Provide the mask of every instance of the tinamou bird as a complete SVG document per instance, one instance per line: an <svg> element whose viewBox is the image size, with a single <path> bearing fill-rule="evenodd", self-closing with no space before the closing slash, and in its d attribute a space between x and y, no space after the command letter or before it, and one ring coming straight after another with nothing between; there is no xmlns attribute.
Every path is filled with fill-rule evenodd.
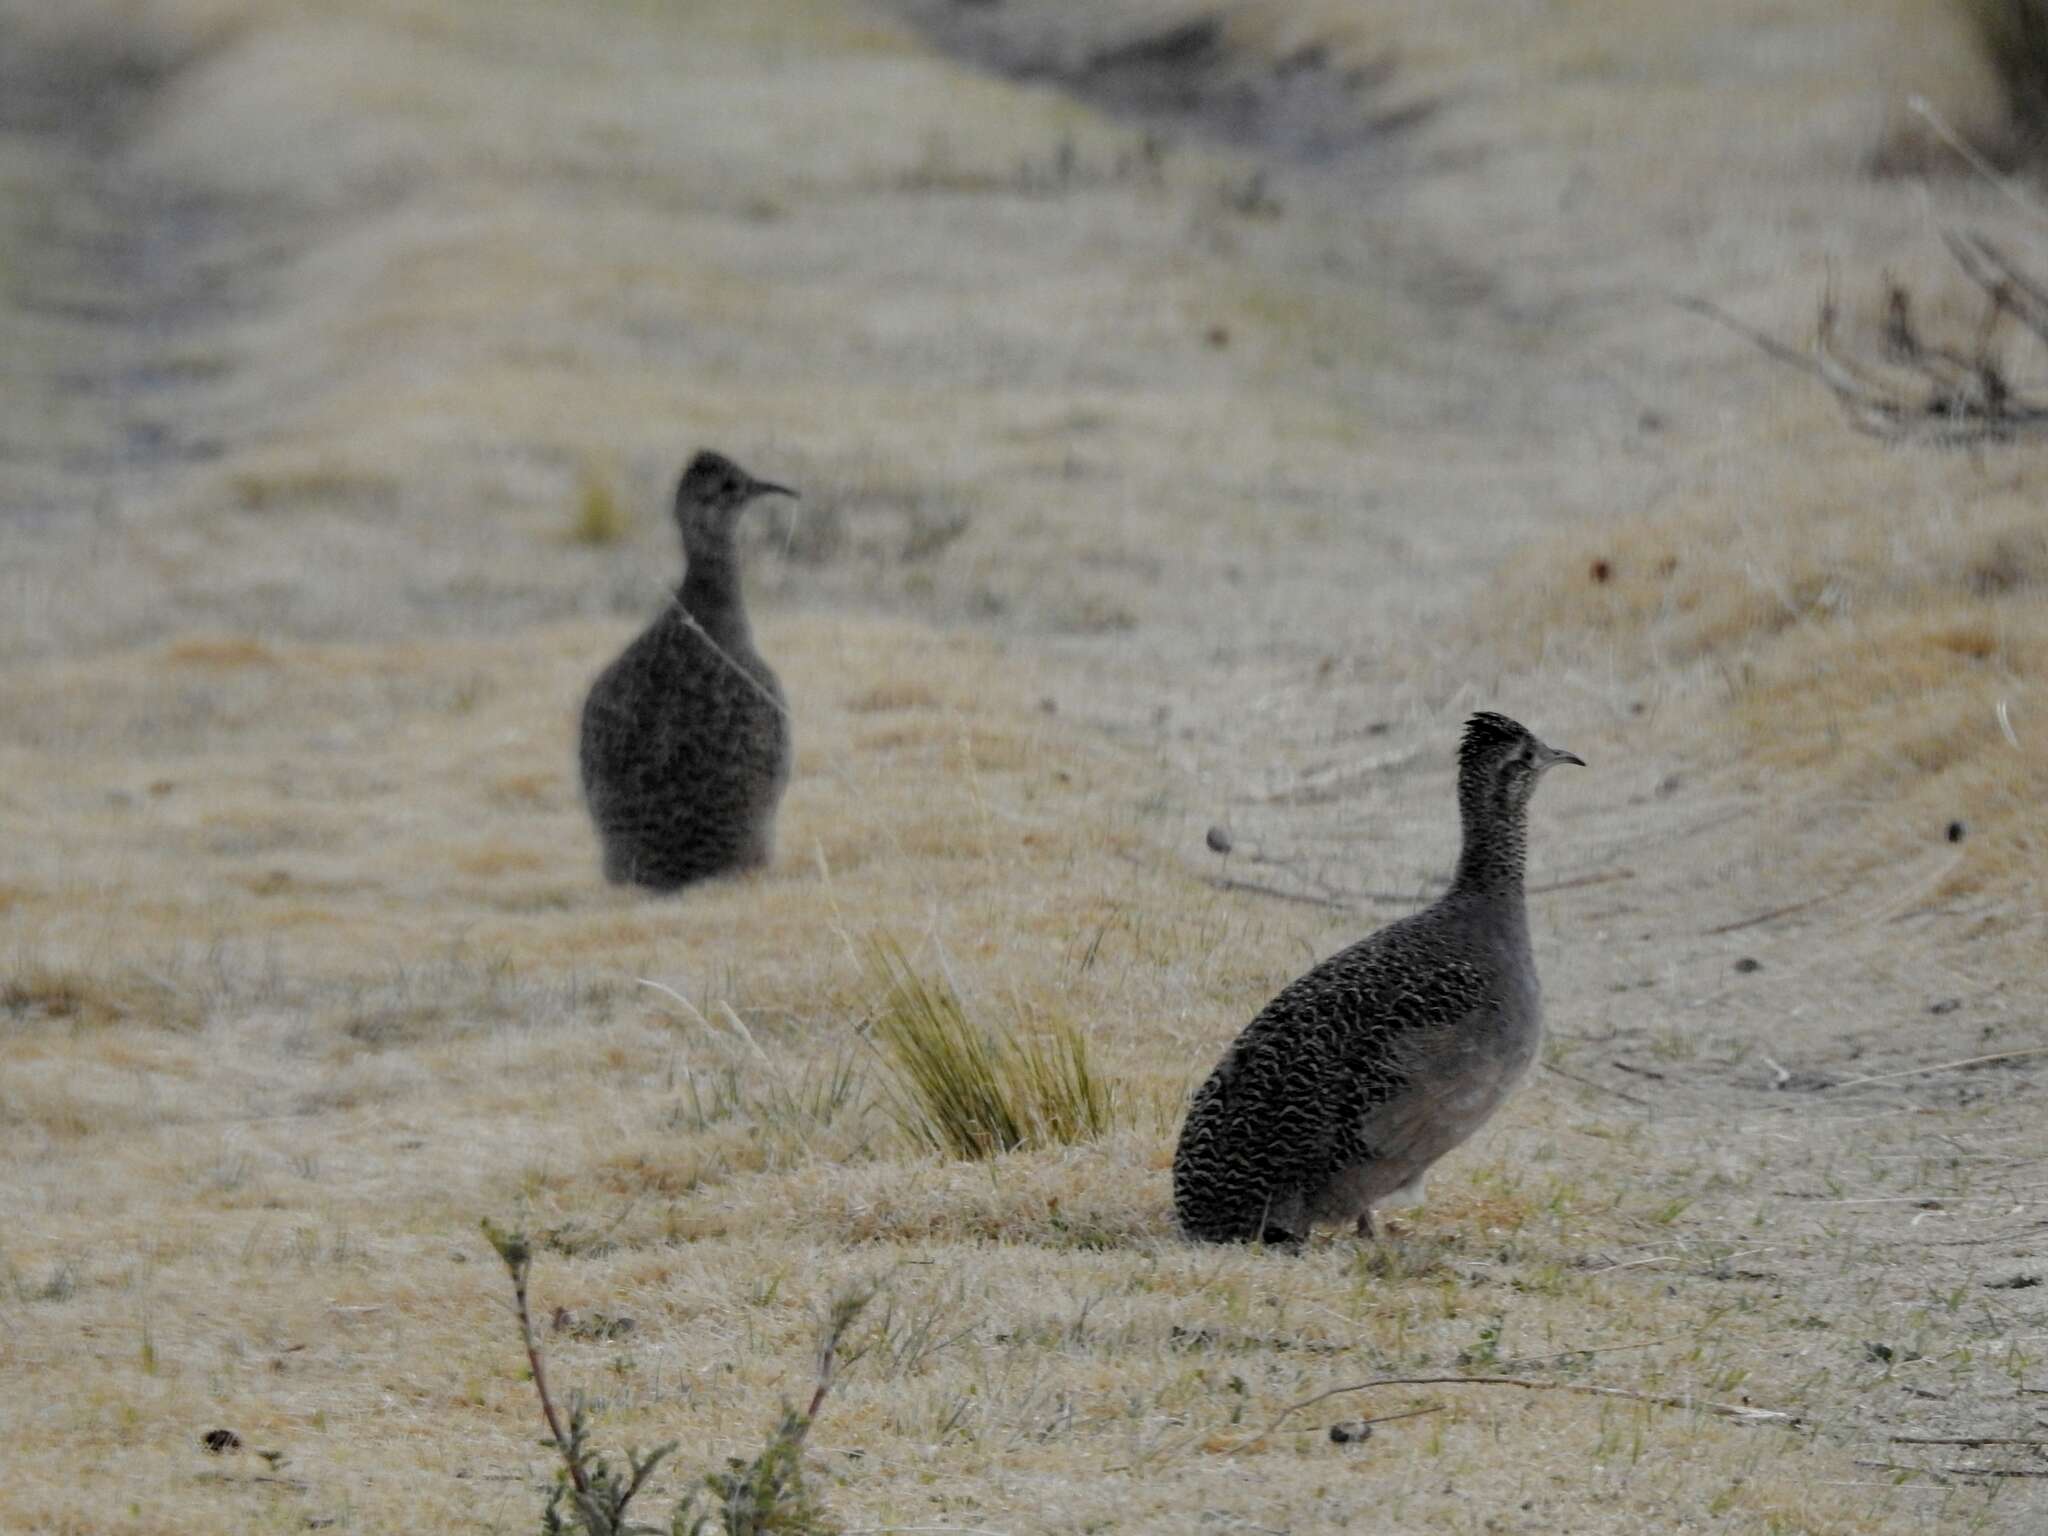
<svg viewBox="0 0 2048 1536"><path fill-rule="evenodd" d="M1192 1100L1173 1163L1175 1209L1184 1232L1200 1240L1299 1243L1317 1221L1354 1222L1360 1236L1373 1237L1376 1206L1418 1202L1430 1166L1478 1131L1534 1063L1542 1037L1539 989L1530 943L1524 889L1527 807L1546 770L1581 758L1547 746L1513 719L1481 712L1468 721L1459 752L1458 799L1464 841L1454 880L1439 901L1337 953L1286 987L1244 1028Z"/></svg>
<svg viewBox="0 0 2048 1536"><path fill-rule="evenodd" d="M788 711L778 678L754 646L741 588L734 528L740 513L761 495L795 495L784 486L756 479L719 453L704 451L693 457L680 479L673 502L686 562L683 584L643 632L596 678L580 717L580 761L583 792L601 842L606 879L668 893L704 879L766 864L772 856L776 812L790 776L791 736Z"/></svg>

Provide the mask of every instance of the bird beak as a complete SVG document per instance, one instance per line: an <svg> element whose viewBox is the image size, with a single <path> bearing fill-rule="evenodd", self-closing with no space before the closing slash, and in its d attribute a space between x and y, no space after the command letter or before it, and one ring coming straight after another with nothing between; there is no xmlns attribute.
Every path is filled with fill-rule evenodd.
<svg viewBox="0 0 2048 1536"><path fill-rule="evenodd" d="M800 499L797 492L787 487L775 483L756 480L751 483L750 489L753 496L768 495L779 495L795 499Z"/></svg>
<svg viewBox="0 0 2048 1536"><path fill-rule="evenodd" d="M1586 766L1584 760L1572 752L1545 746L1543 750L1543 761L1542 766L1546 769L1561 763L1568 763L1579 766Z"/></svg>

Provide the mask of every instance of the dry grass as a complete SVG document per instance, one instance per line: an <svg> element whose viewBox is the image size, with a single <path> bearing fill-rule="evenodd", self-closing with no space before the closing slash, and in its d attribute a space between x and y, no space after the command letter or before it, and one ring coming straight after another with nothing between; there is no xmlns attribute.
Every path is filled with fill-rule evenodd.
<svg viewBox="0 0 2048 1536"><path fill-rule="evenodd" d="M4 311L10 365L38 409L0 426L25 485L0 599L1 1374L9 1455L0 1526L64 1532L533 1529L553 1472L478 1216L514 1219L545 1255L551 1359L606 1445L685 1443L645 1496L664 1509L698 1470L756 1456L777 1404L813 1380L816 1321L848 1284L889 1273L806 1451L817 1500L848 1529L2023 1532L2040 1525L2029 1447L1891 1445L1891 1434L2038 1438L2040 1167L2038 921L2039 489L2026 460L1902 455L1849 437L1826 401L1659 297L1696 291L1781 332L1808 320L1826 252L1939 288L1923 196L1996 221L1972 185L1869 180L1907 89L1966 125L1989 75L1948 3L1570 6L1252 4L1231 11L1231 47L1399 60L1391 91L1444 103L1399 152L1311 174L1175 141L947 63L883 13L812 0L653 4L111 3L11 9L157 81L135 137L9 152L7 205L63 235L59 285L9 214L0 256L45 307ZM1596 763L1538 804L1534 925L1554 1031L1543 1070L1389 1244L1317 1241L1300 1257L1191 1248L1172 1232L1167 1167L1184 1093L1273 986L1425 890L1450 860L1449 754L1459 716L1499 703ZM757 526L748 559L758 637L789 687L799 758L771 868L664 903L602 888L574 785L573 720L582 687L674 580L665 498L683 455L711 442L800 486L818 521ZM1072 1026L1089 1054L1044 1059L1079 1138L941 1160L892 1123L889 1068L861 1037L878 989L853 937L879 931L941 955L961 1019ZM1385 1386L1283 1410L1348 1382L1498 1374L1797 1413L1800 1431L1637 1399L1475 1385ZM627 516L613 542L569 538L593 462ZM135 188L204 193L189 222L139 217ZM156 304L153 326L100 333L94 304ZM1209 883L1349 894L1346 912ZM1327 1426L1419 1408L1360 1445ZM1110 28L1179 12L1136 3L1086 19ZM1891 848L1880 890L1833 883Z"/></svg>
<svg viewBox="0 0 2048 1536"><path fill-rule="evenodd" d="M2048 664L2048 539L2034 510L2047 484L2025 461L1862 449L1811 400L1746 439L1741 471L1713 462L1652 512L1565 534L1530 554L1507 580L1493 624L1541 635L1553 663L1646 674L1673 705L1666 719L1718 735L1753 772L1772 772L1782 792L1854 808L1837 826L1829 874L1855 878L1928 848L1953 820L1969 829L1935 895L1992 894L2004 912L1991 926L2024 932L2041 911L2042 845L2032 808L2048 793L2048 727L2039 683ZM1759 462L1784 464L1767 499L1738 489Z"/></svg>

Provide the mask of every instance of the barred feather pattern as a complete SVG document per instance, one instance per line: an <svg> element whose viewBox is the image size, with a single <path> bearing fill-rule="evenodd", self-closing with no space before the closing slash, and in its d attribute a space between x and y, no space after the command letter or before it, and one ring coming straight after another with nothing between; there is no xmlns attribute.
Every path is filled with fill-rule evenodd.
<svg viewBox="0 0 2048 1536"><path fill-rule="evenodd" d="M1526 807L1550 750L1504 715L1474 716L1461 751L1459 796L1465 838L1456 879L1441 901L1339 952L1286 987L1246 1026L1192 1100L1173 1161L1175 1209L1186 1234L1209 1241L1300 1242L1318 1220L1352 1220L1369 1233L1375 1205L1419 1196L1428 1167L1476 1132L1533 1064L1541 1041L1540 992L1530 947L1523 890Z"/></svg>
<svg viewBox="0 0 2048 1536"><path fill-rule="evenodd" d="M579 756L584 795L602 845L606 878L667 893L701 880L766 864L773 854L775 816L790 775L791 735L785 699L777 676L754 647L739 584L730 523L751 484L730 462L705 453L690 474L729 474L726 507L685 506L688 477L678 499L689 563L684 583L667 608L596 678L581 715Z"/></svg>

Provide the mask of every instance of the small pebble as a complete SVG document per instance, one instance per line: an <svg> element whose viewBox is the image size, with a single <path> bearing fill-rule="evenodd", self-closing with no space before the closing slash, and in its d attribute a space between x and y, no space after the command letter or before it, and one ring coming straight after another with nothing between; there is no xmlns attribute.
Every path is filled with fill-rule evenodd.
<svg viewBox="0 0 2048 1536"><path fill-rule="evenodd" d="M1757 972L1762 968L1761 962L1753 957L1745 956L1735 961L1733 968L1736 972L1743 974L1749 974Z"/></svg>
<svg viewBox="0 0 2048 1536"><path fill-rule="evenodd" d="M1336 1444L1361 1443L1371 1438L1373 1431L1371 1423L1363 1421L1343 1421L1331 1425L1328 1432L1330 1440Z"/></svg>
<svg viewBox="0 0 2048 1536"><path fill-rule="evenodd" d="M1965 837L1967 830L1965 823L1958 819L1950 822L1946 829L1946 839L1950 844L1960 843Z"/></svg>
<svg viewBox="0 0 2048 1536"><path fill-rule="evenodd" d="M1954 998L1945 998L1934 1002L1929 1005L1928 1012L1934 1015L1945 1015L1958 1010L1961 1005L1960 999Z"/></svg>
<svg viewBox="0 0 2048 1536"><path fill-rule="evenodd" d="M1227 828L1219 824L1210 827L1207 831L1205 841L1210 850L1221 855L1228 855L1234 846L1232 837Z"/></svg>
<svg viewBox="0 0 2048 1536"><path fill-rule="evenodd" d="M231 1429L217 1428L206 1433L201 1440L203 1447L211 1454L220 1455L232 1450L240 1450L243 1444L241 1437Z"/></svg>

